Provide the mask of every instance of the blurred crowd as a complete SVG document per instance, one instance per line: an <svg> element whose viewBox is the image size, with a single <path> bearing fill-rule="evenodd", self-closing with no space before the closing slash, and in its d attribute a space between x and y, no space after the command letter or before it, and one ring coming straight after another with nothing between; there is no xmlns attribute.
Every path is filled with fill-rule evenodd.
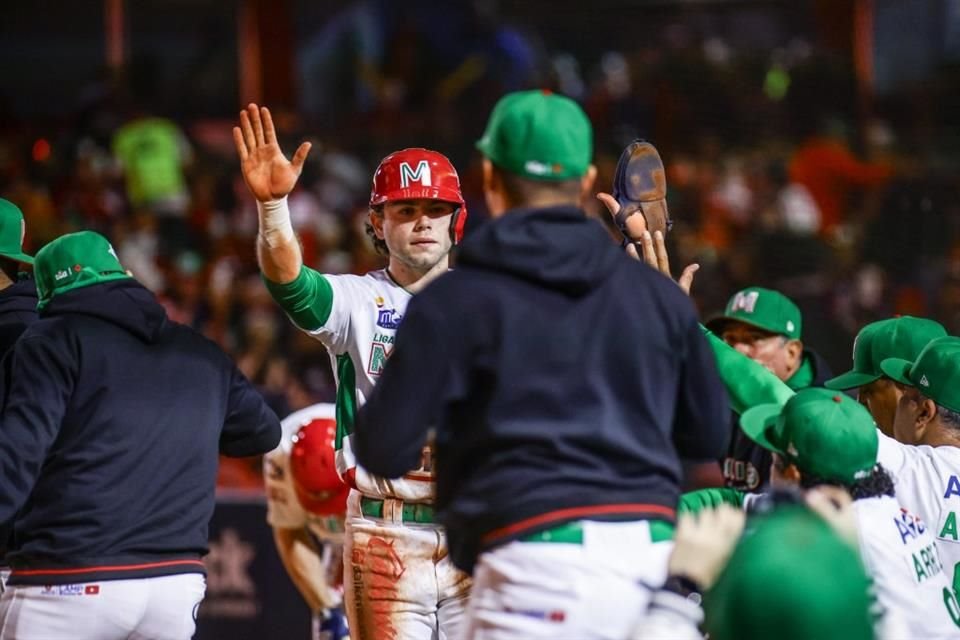
<svg viewBox="0 0 960 640"><path fill-rule="evenodd" d="M931 88L908 88L865 105L846 59L798 37L776 48L740 49L717 37L675 25L626 49L582 52L546 43L536 32L509 24L476 2L444 13L395 10L393 2L355 4L301 39L297 54L300 104L273 105L283 149L290 154L303 139L315 144L289 208L308 264L326 273L364 272L382 263L363 231L371 171L386 152L407 146L427 146L447 153L460 171L470 212L467 234L486 218L474 145L492 104L506 91L540 86L577 98L594 122L598 186L608 190L620 149L636 136L656 143L667 166L670 210L677 223L670 239L675 272L693 260L702 264L692 292L704 318L720 310L731 293L749 284L776 288L796 300L804 312L804 338L838 370L849 360L849 348L858 327L898 313L935 318L953 335L960 333L960 204L949 124L938 120L936 105L955 94L948 76ZM113 242L123 264L160 297L172 317L198 329L228 350L281 416L319 401L332 401L335 389L328 357L318 342L299 335L268 296L258 273L254 250L256 209L243 184L230 135L234 115L198 117L177 107L179 96L157 95L146 66L135 59L125 71L97 78L59 121L32 122L28 114L0 113L0 195L20 205L27 220L27 250L34 251L58 235L76 229L97 229ZM225 485L258 484L260 470L226 469ZM585 209L609 225L600 202L590 201Z"/></svg>

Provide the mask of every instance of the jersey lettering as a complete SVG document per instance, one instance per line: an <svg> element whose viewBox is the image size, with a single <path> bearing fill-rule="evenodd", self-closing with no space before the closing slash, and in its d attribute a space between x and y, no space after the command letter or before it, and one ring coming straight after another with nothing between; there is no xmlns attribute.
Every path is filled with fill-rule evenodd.
<svg viewBox="0 0 960 640"><path fill-rule="evenodd" d="M939 538L944 539L948 538L948 537L954 541L958 541L958 532L955 512L950 511L947 516L943 525L938 535Z"/></svg>
<svg viewBox="0 0 960 640"><path fill-rule="evenodd" d="M948 481L948 485L946 491L944 495L944 499L948 499L952 496L960 496L960 482L955 475L951 475Z"/></svg>
<svg viewBox="0 0 960 640"><path fill-rule="evenodd" d="M384 366L392 351L392 347L378 343L372 343L370 357L367 371L370 375L377 376L381 375Z"/></svg>

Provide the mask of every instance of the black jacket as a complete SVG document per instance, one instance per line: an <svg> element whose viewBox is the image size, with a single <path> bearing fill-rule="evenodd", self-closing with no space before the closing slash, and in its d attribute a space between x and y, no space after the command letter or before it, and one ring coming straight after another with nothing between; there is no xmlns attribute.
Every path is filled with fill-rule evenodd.
<svg viewBox="0 0 960 640"><path fill-rule="evenodd" d="M726 455L720 462L726 486L743 491L753 492L764 489L769 482L771 465L773 460L772 453L754 442L743 432L739 424L739 416L733 414L734 429ZM831 369L825 360L816 352L806 349L803 354L803 358L813 368L813 379L809 386L814 387L822 387L824 382L832 377Z"/></svg>
<svg viewBox="0 0 960 640"><path fill-rule="evenodd" d="M3 362L4 394L0 426L0 523L15 517L13 546L7 558L13 569L10 584L56 584L204 571L200 557L206 552L208 523L213 511L218 455L251 456L271 450L280 440L280 422L229 358L213 343L191 329L169 320L151 293L131 279L86 287L55 296L39 319L25 331Z"/></svg>
<svg viewBox="0 0 960 640"><path fill-rule="evenodd" d="M37 320L37 308L38 298L35 283L32 279L22 279L0 292L0 360L5 355L28 326ZM11 532L10 528L12 523L0 523L0 565L4 564L3 557L6 552L6 542Z"/></svg>
<svg viewBox="0 0 960 640"><path fill-rule="evenodd" d="M37 319L37 308L38 298L35 284L32 279L23 279L0 292L0 358L2 358L13 345L26 328Z"/></svg>
<svg viewBox="0 0 960 640"><path fill-rule="evenodd" d="M461 246L457 269L444 275L412 299L399 330L393 355L367 404L361 409L353 438L358 462L374 473L393 478L420 465L420 449L435 424L437 489L436 506L447 531L451 555L457 566L469 572L480 550L575 519L674 519L681 472L678 454L703 460L721 454L730 434L727 398L710 349L698 325L694 306L674 282L618 250L602 227L572 207L512 212L474 232Z"/></svg>

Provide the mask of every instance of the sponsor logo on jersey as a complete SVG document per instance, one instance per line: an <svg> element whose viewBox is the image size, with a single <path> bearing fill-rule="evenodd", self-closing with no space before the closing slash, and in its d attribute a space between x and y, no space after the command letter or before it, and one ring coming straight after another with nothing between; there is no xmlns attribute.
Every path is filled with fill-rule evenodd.
<svg viewBox="0 0 960 640"><path fill-rule="evenodd" d="M99 595L100 591L100 585L95 584L93 585L86 585L84 589L84 595Z"/></svg>
<svg viewBox="0 0 960 640"><path fill-rule="evenodd" d="M734 458L729 457L724 459L723 468L723 474L725 478L732 485L738 488L743 488L749 491L757 488L760 483L760 475L755 466L751 463L737 460Z"/></svg>
<svg viewBox="0 0 960 640"><path fill-rule="evenodd" d="M403 315L398 313L395 309L383 309L378 311L378 316L376 324L381 327L387 329L396 329L398 328L403 317Z"/></svg>

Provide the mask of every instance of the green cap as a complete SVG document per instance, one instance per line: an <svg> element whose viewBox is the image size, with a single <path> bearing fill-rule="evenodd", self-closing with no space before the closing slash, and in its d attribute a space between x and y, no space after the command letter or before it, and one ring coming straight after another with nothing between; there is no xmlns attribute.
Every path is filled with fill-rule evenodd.
<svg viewBox="0 0 960 640"><path fill-rule="evenodd" d="M43 247L36 255L34 273L39 298L38 309L42 310L55 296L76 289L101 283L130 277L121 265L113 248L107 239L97 233L90 231L82 231L61 236Z"/></svg>
<svg viewBox="0 0 960 640"><path fill-rule="evenodd" d="M22 251L22 245L25 234L25 225L23 213L18 207L8 200L0 198L0 256L28 264L33 264L35 259Z"/></svg>
<svg viewBox="0 0 960 640"><path fill-rule="evenodd" d="M716 335L722 335L725 328L730 322L741 322L792 339L800 339L802 328L802 317L799 308L789 298L777 291L758 287L749 287L738 292L728 301L724 314L713 319L707 325Z"/></svg>
<svg viewBox="0 0 960 640"><path fill-rule="evenodd" d="M777 453L804 472L847 485L868 474L876 464L879 444L875 423L867 409L847 395L821 388L810 387L799 391L782 406L771 404L760 405L747 410L741 417L741 427L749 438L766 449Z"/></svg>
<svg viewBox="0 0 960 640"><path fill-rule="evenodd" d="M920 352L915 361L898 358L889 358L882 361L880 366L883 372L895 381L917 388L925 396L942 406L953 411L960 411L960 337L947 336L933 340Z"/></svg>
<svg viewBox="0 0 960 640"><path fill-rule="evenodd" d="M571 99L543 90L530 90L508 94L499 100L492 112L482 138L476 143L476 147L497 167L512 174L536 180L567 180L582 177L588 171L593 151L593 132L588 118L579 105Z"/></svg>
<svg viewBox="0 0 960 640"><path fill-rule="evenodd" d="M857 551L838 537L822 519L802 506L785 506L765 516L754 516L749 520L743 536L714 587L706 594L704 602L707 629L714 640L862 640L874 638L870 613L869 582Z"/></svg>
<svg viewBox="0 0 960 640"><path fill-rule="evenodd" d="M824 386L831 389L849 389L866 385L884 376L879 363L888 358L898 358L913 361L930 341L947 335L945 328L936 321L908 316L903 316L868 324L861 330L854 341L853 366L851 370L825 382Z"/></svg>

